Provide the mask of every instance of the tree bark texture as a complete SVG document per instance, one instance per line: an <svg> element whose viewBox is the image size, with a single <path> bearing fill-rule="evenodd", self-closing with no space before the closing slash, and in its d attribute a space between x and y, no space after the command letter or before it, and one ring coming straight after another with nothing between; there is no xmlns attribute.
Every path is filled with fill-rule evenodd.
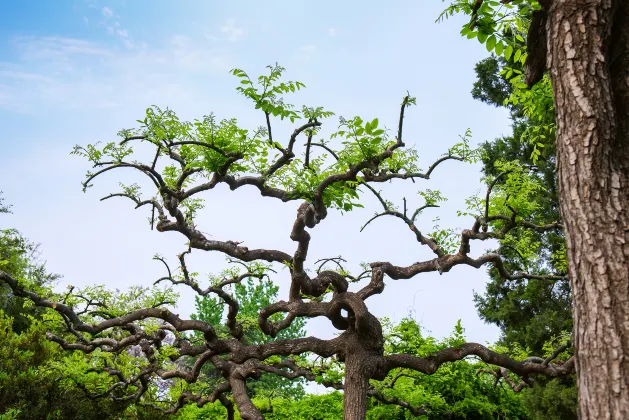
<svg viewBox="0 0 629 420"><path fill-rule="evenodd" d="M629 0L554 0L550 6L547 25L548 61L555 97L557 120L557 159L561 209L566 231L568 264L574 302L574 343L576 348L580 416L583 420L616 419L629 419Z"/></svg>
<svg viewBox="0 0 629 420"><path fill-rule="evenodd" d="M367 356L367 353L359 352L347 358L345 367L346 371L344 393L344 420L363 420L366 418L367 398L367 392L369 388L369 375L366 368L370 358L360 356Z"/></svg>

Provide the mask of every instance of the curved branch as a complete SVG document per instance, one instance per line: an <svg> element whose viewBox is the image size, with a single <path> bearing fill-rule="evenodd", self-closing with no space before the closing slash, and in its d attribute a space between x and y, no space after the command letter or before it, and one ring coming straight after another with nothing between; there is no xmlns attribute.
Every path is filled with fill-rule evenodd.
<svg viewBox="0 0 629 420"><path fill-rule="evenodd" d="M575 361L573 357L561 365L545 364L526 360L526 361L519 362L501 354L492 351L480 344L474 343L467 343L458 347L441 350L431 356L423 357L417 357L405 354L398 354L385 356L387 371L397 368L409 368L425 374L434 374L440 366L445 363L461 360L469 356L476 356L487 363L505 368L521 376L527 376L534 373L541 373L553 377L563 376L572 373L575 367Z"/></svg>
<svg viewBox="0 0 629 420"><path fill-rule="evenodd" d="M333 150L326 145L322 143L312 143L309 145L313 146L317 146L322 148L327 151L338 161L339 159L339 157L334 150Z"/></svg>

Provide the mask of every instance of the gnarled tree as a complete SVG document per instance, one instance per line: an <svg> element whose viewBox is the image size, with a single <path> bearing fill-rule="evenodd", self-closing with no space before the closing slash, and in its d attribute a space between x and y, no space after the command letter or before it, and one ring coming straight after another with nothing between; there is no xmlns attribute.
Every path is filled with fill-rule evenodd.
<svg viewBox="0 0 629 420"><path fill-rule="evenodd" d="M487 253L475 258L470 255L472 242L503 238L512 231L530 229L540 231L563 229L560 223L537 225L526 219L535 208L529 197L539 188L534 179L518 162L503 162L501 173L484 196L470 200L471 227L454 236L443 230L431 235L422 233L415 222L425 209L437 206L440 194L427 190L422 195L426 201L415 210L409 210L405 199L400 210L384 198L376 186L388 181L429 180L435 169L446 161L474 161L477 153L469 147L467 136L422 172L417 166L416 151L405 146L403 127L406 109L416 101L408 95L402 99L397 126L393 139L375 120L366 122L360 118L340 119L340 128L328 142L316 141L322 121L333 114L320 108L304 108L298 113L280 97L303 86L300 82L281 82L282 67L276 66L255 82L242 70L232 71L242 82L238 90L261 110L266 126L250 132L238 126L236 120L217 121L212 115L191 123L179 121L173 111L149 108L139 130L121 130L122 142L76 148L74 152L89 159L97 169L84 182L85 189L99 175L129 167L148 179L158 194L143 199L136 184L104 198L122 197L154 213L151 220L158 232L176 232L186 237L189 248L178 256L178 271L165 263L166 276L159 280L187 286L201 296L216 294L229 309L225 320L185 320L166 307L169 293L140 307L111 307L101 298L83 293L52 297L31 291L1 270L0 277L17 295L31 299L36 305L53 309L67 325L67 335L47 335L66 350L79 350L95 357L89 371L99 373L100 383L85 387L91 398L109 396L172 413L191 401L199 405L220 400L233 419L233 402L243 419L263 419L263 413L253 404L247 391L247 381L268 373L287 378L304 378L344 392L344 419L365 419L368 398L405 407L416 416L426 413L431 407L419 407L384 394L376 382L386 380L393 387L401 370L432 374L443 364L474 356L497 369L486 371L518 390L530 384L536 374L560 376L573 372L574 359L561 360L566 345L544 358L534 357L515 360L476 343L463 343L422 357L385 351L382 324L367 308L368 298L385 291L386 279L406 280L427 272L446 273L456 266L493 267L507 280L565 278L566 273L535 274L507 271L499 254ZM378 260L365 265L363 272L351 274L343 259L323 255L310 272L307 262L311 234L332 210L351 211L362 193L375 195L383 208L366 225L388 215L400 220L419 243L434 254L433 258L406 266ZM283 202L301 201L289 235L295 246L289 250L250 248L232 240L210 238L195 225L195 215L202 207L201 197L222 183L232 190L247 187ZM258 313L257 326L270 340L251 340L238 316L240 306L228 288L247 279L280 276L272 268L274 264L288 267L290 288L285 299L269 304ZM206 285L201 285L185 259L190 252L221 252L243 268L226 271ZM278 337L298 318L325 317L339 333L334 339ZM273 135L271 121L276 117L302 121L284 143ZM220 375L213 388L195 394L193 386L205 365ZM147 163L131 159L137 142L154 149ZM328 361L322 365L313 361L312 355ZM298 153L298 138L305 141ZM175 396L163 390L178 391Z"/></svg>

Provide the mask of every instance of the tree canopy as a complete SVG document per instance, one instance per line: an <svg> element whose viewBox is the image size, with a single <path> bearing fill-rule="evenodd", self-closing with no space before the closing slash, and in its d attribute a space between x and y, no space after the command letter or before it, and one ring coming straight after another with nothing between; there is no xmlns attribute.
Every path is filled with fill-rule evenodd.
<svg viewBox="0 0 629 420"><path fill-rule="evenodd" d="M536 165L542 155L541 149L551 142L555 145L556 159L551 166L540 165L540 175L556 165L558 204L564 223L565 257L551 253L550 266L565 266L570 279L580 418L624 419L629 415L629 389L626 372L629 365L624 355L629 347L627 339L628 312L629 266L626 236L629 219L627 195L622 193L629 186L629 128L629 78L629 5L626 1L600 0L577 2L569 0L510 1L478 0L474 1L456 0L442 13L443 18L459 12L468 15L469 21L462 27L461 34L471 39L475 38L489 50L504 59L503 81L494 76L484 83L483 99L490 100L501 97L501 88L510 86L512 90L505 103L517 107L527 119L521 138L533 147L531 158ZM563 247L562 237L558 236L545 244L546 249L551 250ZM508 297L499 299L503 308L508 308ZM482 303L496 306L497 300L491 298ZM548 197L552 204L552 188Z"/></svg>
<svg viewBox="0 0 629 420"><path fill-rule="evenodd" d="M459 416L471 409L454 397L420 398L422 391L396 393L417 381L431 388L422 375L432 375L470 357L493 367L477 372L518 391L532 383L535 375L565 376L574 371L574 360L567 355L565 342L536 356L520 354L512 358L501 349L463 341L460 328L445 343L411 340L407 332L419 333L413 322L403 322L391 336L408 335L401 341L389 337L391 329L368 310L366 300L385 291L386 279L405 280L427 272L446 273L456 266L491 267L508 282L565 280L565 270L529 271L512 269L499 253L490 252L471 257L472 243L494 239L511 242L517 251L530 253L534 235L562 229L562 222L541 220L535 196L542 187L539 179L519 160L495 160L498 172L484 195L472 197L460 215L470 220L470 227L457 233L447 228L424 234L415 222L444 199L438 191L421 189L418 203L405 198L399 206L387 200L377 185L388 182L428 181L445 162L476 162L483 154L470 146L470 131L422 171L416 149L405 146L403 125L407 110L416 100L407 94L399 106L398 126L392 133L382 127L379 119L339 118L338 130L324 140L319 129L334 114L321 107L295 108L283 97L304 87L303 83L283 80L284 68L270 65L267 74L254 78L240 68L231 71L239 82L237 89L260 113L266 125L251 130L240 127L236 118L220 120L211 114L195 121L180 121L174 111L151 106L135 128L120 130L121 142L76 146L73 152L93 164L83 184L85 191L102 175L129 168L147 180L152 191L147 194L138 184L121 185L121 190L102 199L123 198L150 213L150 223L159 232L177 232L186 238L188 248L178 255L176 267L160 256L155 257L164 267L164 276L155 282L184 286L199 294L197 316L185 320L171 310L177 298L170 287L132 288L127 292L112 292L96 286L61 294L48 290L31 290L30 285L2 270L0 276L16 296L30 299L37 306L50 309L50 318L65 330L48 332L47 337L64 349L82 353L86 364L75 368L84 375L79 381L91 397L108 396L117 401L133 401L137 407L174 414L191 402L201 407L218 401L232 418L236 408L243 420L269 417L257 401L265 388L250 385L272 375L288 380L303 379L343 392L343 418L362 419L371 403L397 406L416 416L447 411L439 401L453 401ZM364 227L386 216L399 220L434 257L406 266L380 260L363 264L357 272L341 257L323 256L312 265L307 263L311 234L332 210L348 213L362 204L364 194L374 195L381 207ZM197 224L196 216L204 207L204 197L221 183L233 190L247 187L266 197L299 204L289 237L296 244L293 251L248 247L234 240L210 238ZM191 252L223 253L233 266L203 281L186 260ZM303 318L325 317L339 333L335 338L302 337ZM267 280L288 274L291 285L285 300L275 300L276 291ZM273 135L272 125L279 120L297 124L291 136L283 142ZM477 413L496 413L497 397L482 402L473 397ZM475 367L463 362L459 375L469 378ZM502 400L500 410L519 410ZM220 302L228 311L209 309ZM489 384L480 379L480 390Z"/></svg>

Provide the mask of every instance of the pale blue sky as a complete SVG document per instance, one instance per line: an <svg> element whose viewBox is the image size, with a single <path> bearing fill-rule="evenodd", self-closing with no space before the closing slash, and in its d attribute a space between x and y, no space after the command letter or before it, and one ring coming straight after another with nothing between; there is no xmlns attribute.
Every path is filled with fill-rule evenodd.
<svg viewBox="0 0 629 420"><path fill-rule="evenodd" d="M115 190L119 177L105 177L84 195L79 185L89 165L69 153L74 144L114 140L118 129L131 127L149 105L170 106L184 119L198 118L213 111L220 118L237 117L243 127L254 128L264 123L261 115L233 90L238 82L227 71L237 66L257 76L266 65L278 62L287 68L287 79L303 81L308 88L289 99L297 105L324 106L342 116L377 117L390 128L396 127L399 102L408 89L417 99L418 106L410 109L406 118L405 143L417 145L424 169L470 128L477 143L509 132L508 115L471 99L474 64L488 54L481 44L459 37L460 21L434 22L444 5L441 1L236 1L16 1L0 0L0 123L4 130L0 142L0 187L15 213L0 220L0 227L16 227L33 240L40 242L50 269L65 275L61 285L105 284L113 289L133 284L149 285L162 274L161 266L150 259L157 252L173 260L183 249L183 237L150 231L146 222L147 211L135 211L128 201L99 202L99 198ZM460 317L470 340L481 341L496 339L498 330L479 321L472 300L472 290L482 290L487 278L485 269L457 268L444 275L430 274L401 282L388 281L384 294L367 301L374 314L399 320L412 309L417 319L436 336L447 335ZM398 265L432 257L414 241L407 228L393 220L383 220L359 234L359 227L378 209L370 197L366 209L342 216L335 213L314 229L309 261L341 254L355 266L362 261L390 260ZM249 246L277 247L292 254L294 243L288 238L296 206L262 198L251 189L233 192L220 188L207 195L208 207L199 218L200 229L218 239L244 241ZM479 167L449 162L439 168L429 182L400 182L385 188L390 199L406 196L418 203L416 192L423 188L440 189L451 201L426 215L419 226L430 231L433 217L440 216L442 227L468 227L472 221L456 218L454 210L463 208L463 200L481 188ZM224 265L220 256L194 252L191 262L197 272L218 272ZM193 308L192 293L181 288L180 314L188 315ZM323 321L310 323L311 332L328 336L333 330ZM278 140L294 129L286 123L274 127ZM472 251L478 255L490 246L479 242ZM285 286L287 274L280 272L276 280ZM124 181L137 181L126 172Z"/></svg>

